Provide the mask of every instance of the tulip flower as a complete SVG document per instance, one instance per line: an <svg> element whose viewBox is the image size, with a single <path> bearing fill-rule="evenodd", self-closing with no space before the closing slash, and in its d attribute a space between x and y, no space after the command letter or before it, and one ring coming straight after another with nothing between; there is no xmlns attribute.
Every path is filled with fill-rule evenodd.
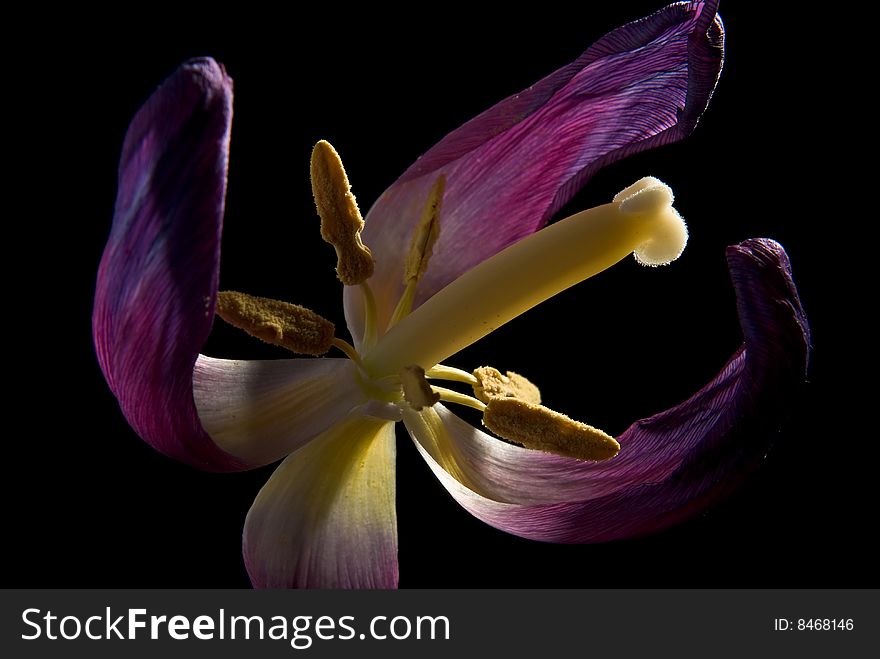
<svg viewBox="0 0 880 659"><path fill-rule="evenodd" d="M322 237L335 248L350 342L328 320L298 305L240 292L217 292L232 107L232 84L223 67L208 58L186 62L154 93L132 121L123 148L113 226L98 274L93 329L99 364L131 427L160 452L202 469L229 472L282 461L259 494L245 521L243 554L253 585L273 587L394 587L398 584L395 472L395 425L401 421L437 478L467 511L499 529L527 538L557 542L599 542L649 533L683 520L728 494L762 457L768 433L804 374L810 337L783 248L769 239L748 240L727 250L745 342L711 382L684 403L635 424L617 438L543 405L539 388L521 375L477 364L461 369L448 362L456 353L542 301L633 254L645 265L668 264L683 251L688 235L668 187L651 176L634 182L608 203L542 227L597 169L627 155L689 135L708 102L722 64L723 36L715 2L678 3L605 35L576 61L483 113L443 139L403 174L362 218L337 150L321 141L312 152L311 177ZM216 359L200 354L216 315L254 337L307 357L254 361ZM449 410L456 404L478 409L489 432L471 426Z"/></svg>

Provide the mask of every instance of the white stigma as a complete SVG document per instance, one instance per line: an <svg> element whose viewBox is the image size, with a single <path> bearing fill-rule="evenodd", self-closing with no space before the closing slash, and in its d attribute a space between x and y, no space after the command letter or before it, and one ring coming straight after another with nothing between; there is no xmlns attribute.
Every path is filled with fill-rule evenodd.
<svg viewBox="0 0 880 659"><path fill-rule="evenodd" d="M682 254L688 239L688 232L685 222L673 207L674 196L670 187L654 177L644 177L616 195L612 201L618 205L619 212L629 215L639 215L650 214L656 217L653 230L649 239L634 250L634 257L641 265L652 266L668 265Z"/></svg>

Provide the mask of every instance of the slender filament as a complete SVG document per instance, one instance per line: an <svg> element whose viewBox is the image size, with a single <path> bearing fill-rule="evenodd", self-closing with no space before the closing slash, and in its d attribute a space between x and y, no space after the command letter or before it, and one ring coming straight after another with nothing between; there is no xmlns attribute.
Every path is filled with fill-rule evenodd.
<svg viewBox="0 0 880 659"><path fill-rule="evenodd" d="M485 411L487 406L482 402L468 395L443 387L432 386L432 390L440 395L440 400L446 402L460 404L477 410L481 412Z"/></svg>
<svg viewBox="0 0 880 659"><path fill-rule="evenodd" d="M461 382L474 386L479 383L478 379L472 374L464 370L448 366L441 364L437 364L426 371L426 376L430 378Z"/></svg>

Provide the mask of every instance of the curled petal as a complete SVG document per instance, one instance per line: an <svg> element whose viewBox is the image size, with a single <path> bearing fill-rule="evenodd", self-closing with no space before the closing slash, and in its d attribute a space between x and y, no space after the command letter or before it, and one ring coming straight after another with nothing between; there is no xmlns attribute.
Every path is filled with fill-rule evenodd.
<svg viewBox="0 0 880 659"><path fill-rule="evenodd" d="M264 465L283 458L342 419L352 408L363 402L364 396L356 380L356 368L350 359L293 359L248 361L217 359L200 355L193 374L194 398L202 425L220 448L252 465Z"/></svg>
<svg viewBox="0 0 880 659"><path fill-rule="evenodd" d="M687 450L685 446L669 446L663 451L651 453L648 449L622 451L612 460L601 463L571 459L507 443L476 428L439 404L421 413L405 409L404 420L406 427L422 453L461 484L483 497L499 502L522 504L554 503L591 499L610 494L648 480L660 480L679 466Z"/></svg>
<svg viewBox="0 0 880 659"><path fill-rule="evenodd" d="M473 266L543 226L598 169L635 152L679 140L692 131L712 95L723 61L723 29L716 15L717 1L675 3L648 17L612 31L584 52L577 60L516 95L511 96L448 135L410 167L378 200L367 216L363 237L376 256L376 272L370 283L377 296L379 326L383 328L402 289L403 264L412 233L432 186L440 175L447 177L439 235L432 259L419 286L415 306ZM359 292L346 290L349 325L359 335Z"/></svg>
<svg viewBox="0 0 880 659"><path fill-rule="evenodd" d="M727 253L745 343L711 382L684 403L634 424L619 437L621 452L607 463L565 465L564 459L527 452L478 446L465 451L455 435L464 436L461 423L446 412L439 413L448 435L413 432L420 452L456 500L477 517L502 530L531 539L559 542L600 542L649 533L665 528L702 510L730 493L762 460L785 406L804 380L809 351L809 328L791 276L789 261L781 246L770 239L753 239L729 248ZM516 488L542 473L557 480L532 486L517 495ZM552 488L560 489L554 503Z"/></svg>
<svg viewBox="0 0 880 659"><path fill-rule="evenodd" d="M254 586L273 588L396 588L398 581L396 513L395 508L395 436L393 423L353 414L285 459L262 489L249 512L245 523L243 552L247 569Z"/></svg>
<svg viewBox="0 0 880 659"><path fill-rule="evenodd" d="M211 59L195 59L183 64L150 98L134 117L126 136L120 162L118 190L111 233L99 268L93 314L93 333L99 364L128 421L143 439L164 454L207 470L235 470L248 466L215 446L200 424L192 396L192 374L196 358L212 326L215 309L232 106L232 82L221 66Z"/></svg>

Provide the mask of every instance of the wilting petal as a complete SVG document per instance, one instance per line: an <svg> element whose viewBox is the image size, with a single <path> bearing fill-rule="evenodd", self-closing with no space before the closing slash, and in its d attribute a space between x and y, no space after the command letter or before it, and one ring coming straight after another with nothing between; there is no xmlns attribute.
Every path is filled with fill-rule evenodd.
<svg viewBox="0 0 880 659"><path fill-rule="evenodd" d="M618 438L622 447L619 455L610 461L583 468L582 477L599 482L583 485L586 496L566 502L532 505L510 503L514 481L550 471L550 459L524 452L507 454L502 471L493 464L499 451L490 454L486 449L474 449L465 454L457 443L440 451L420 438L416 445L442 483L465 508L494 527L528 538L558 542L599 542L643 534L662 529L700 511L731 492L761 461L787 402L803 382L809 350L809 329L791 277L788 259L780 244L761 238L728 248L727 254L745 343L707 386L685 402L669 410L634 424ZM476 491L441 466L456 451L457 469L472 478L476 472L484 479ZM559 484L563 491L572 492L571 473L563 473ZM626 482L625 488L612 489L609 474ZM489 488L484 481L491 477L498 481ZM517 466L510 458L520 458Z"/></svg>
<svg viewBox="0 0 880 659"><path fill-rule="evenodd" d="M686 445L665 446L663 452L648 444L623 450L612 460L601 462L585 462L525 448L501 441L464 421L440 404L420 413L410 410L404 410L405 425L421 451L460 483L481 496L499 502L524 504L555 503L591 499L612 493L643 482L661 480L679 466L688 452Z"/></svg>
<svg viewBox="0 0 880 659"><path fill-rule="evenodd" d="M446 176L439 237L428 269L419 285L416 306L468 269L542 226L598 169L629 154L680 139L691 132L709 100L721 68L723 53L723 31L715 15L717 1L676 3L644 19L624 26L604 36L575 61L520 93L505 100L451 133L412 165L378 200L367 216L363 238L376 257L376 271L371 283L379 303L379 327L383 327L402 289L403 259L430 189L440 173ZM359 291L346 290L347 316L354 334L359 334Z"/></svg>
<svg viewBox="0 0 880 659"><path fill-rule="evenodd" d="M348 359L292 359L243 361L210 358L202 355L198 358L193 375L193 394L201 423L217 445L229 453L252 465L264 465L283 458L342 419L352 408L363 402L364 396L355 378L356 366Z"/></svg>
<svg viewBox="0 0 880 659"><path fill-rule="evenodd" d="M244 558L252 583L258 587L345 588L395 588L398 580L395 496L395 436L393 423L353 414L285 459L262 489L247 516L244 533Z"/></svg>
<svg viewBox="0 0 880 659"><path fill-rule="evenodd" d="M192 396L192 373L195 360L212 326L219 268L219 251L224 205L232 103L232 81L215 61L200 58L183 64L150 98L134 117L126 136L119 167L119 186L111 232L99 269L93 315L93 333L100 366L129 423L143 439L167 455L207 470L230 470L247 466L218 448L200 426Z"/></svg>

